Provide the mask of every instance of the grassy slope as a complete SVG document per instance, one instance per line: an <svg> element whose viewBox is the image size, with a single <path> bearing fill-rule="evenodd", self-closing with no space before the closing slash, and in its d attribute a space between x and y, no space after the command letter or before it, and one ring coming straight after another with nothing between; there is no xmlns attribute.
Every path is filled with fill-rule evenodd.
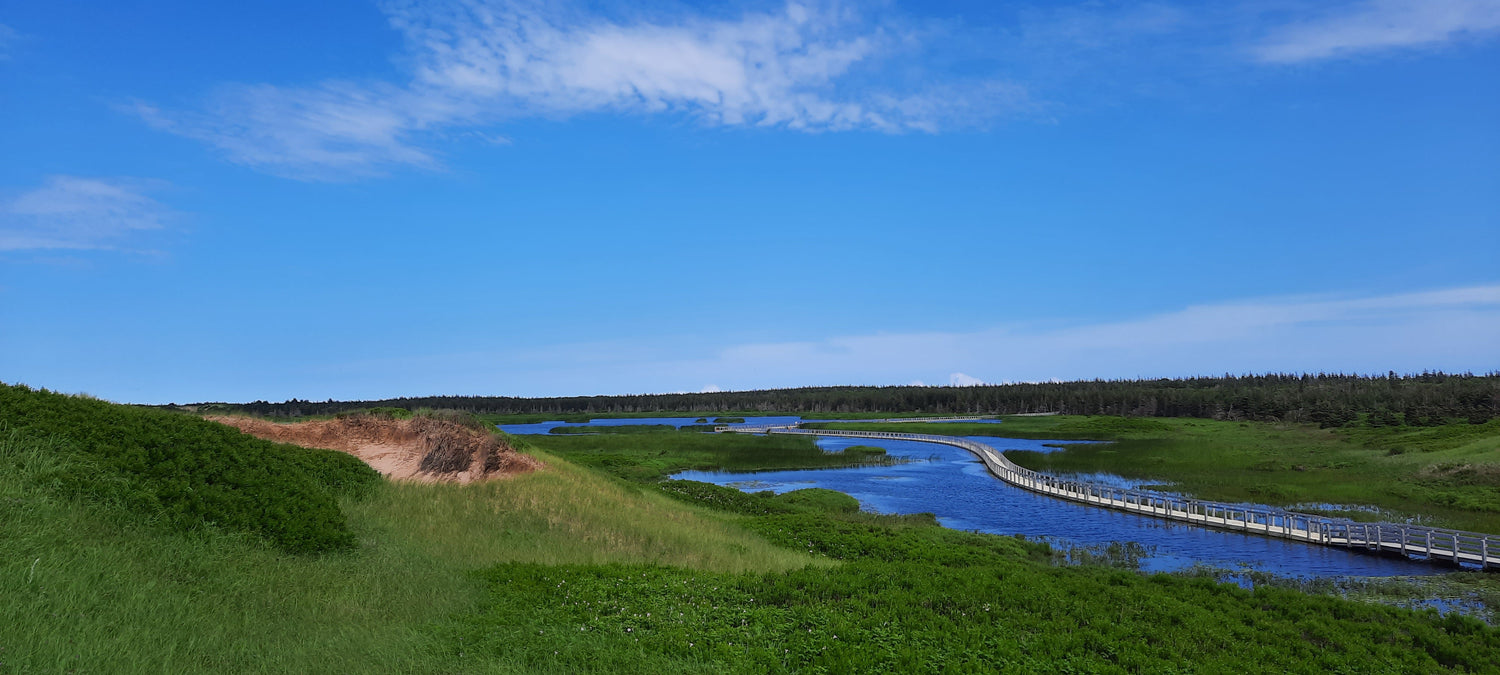
<svg viewBox="0 0 1500 675"><path fill-rule="evenodd" d="M773 546L752 535L721 514L686 506L659 493L607 478L530 447L528 451L548 464L545 470L504 480L463 486L448 485L390 484L383 498L348 505L352 521L383 529L383 537L462 567L475 567L501 561L559 564L648 563L730 572L787 569L818 562Z"/></svg>
<svg viewBox="0 0 1500 675"><path fill-rule="evenodd" d="M506 481L467 486L383 484L362 500L345 501L350 529L361 542L357 550L318 556L288 555L251 536L202 527L183 534L141 520L133 511L69 497L47 485L71 459L65 443L11 432L0 439L0 592L0 672L154 672L171 671L360 672L453 672L460 664L432 630L445 619L474 610L482 590L470 570L503 561L552 564L651 563L730 572L800 568L819 560L770 544L713 513L635 489L544 455L548 470Z"/></svg>
<svg viewBox="0 0 1500 675"><path fill-rule="evenodd" d="M1371 505L1405 516L1422 516L1426 522L1475 531L1500 532L1500 419L1481 425L1456 424L1439 427L1402 427L1321 429L1308 425L1227 422L1193 419L1050 416L1006 418L1003 425L928 424L832 425L837 428L1050 439L1113 440L1109 445L1074 445L1058 453L1007 452L1007 456L1025 467L1052 472L1106 472L1171 484L1171 489L1208 499L1286 505L1318 503Z"/></svg>

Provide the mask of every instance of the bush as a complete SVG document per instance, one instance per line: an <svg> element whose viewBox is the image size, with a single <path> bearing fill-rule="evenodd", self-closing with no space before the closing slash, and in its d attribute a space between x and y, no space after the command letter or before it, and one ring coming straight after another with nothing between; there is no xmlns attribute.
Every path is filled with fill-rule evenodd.
<svg viewBox="0 0 1500 675"><path fill-rule="evenodd" d="M308 553L351 547L355 542L336 500L341 496L360 494L378 481L380 475L351 455L263 441L228 427L178 413L120 405L18 386L0 385L0 425L37 437L61 438L60 451L77 453L91 461L77 463L56 482L60 489L92 499L118 501L134 512L159 519L170 527L183 530L205 525L256 534L287 552Z"/></svg>
<svg viewBox="0 0 1500 675"><path fill-rule="evenodd" d="M832 490L820 488L809 488L786 492L777 496L776 500L784 504L809 508L814 510L841 513L850 513L859 511L860 505L857 499L847 494Z"/></svg>
<svg viewBox="0 0 1500 675"><path fill-rule="evenodd" d="M668 480L657 485L658 489L667 495L685 502L743 515L766 515L793 512L795 508L775 498L774 493L767 491L754 494L747 493L731 487L690 480Z"/></svg>

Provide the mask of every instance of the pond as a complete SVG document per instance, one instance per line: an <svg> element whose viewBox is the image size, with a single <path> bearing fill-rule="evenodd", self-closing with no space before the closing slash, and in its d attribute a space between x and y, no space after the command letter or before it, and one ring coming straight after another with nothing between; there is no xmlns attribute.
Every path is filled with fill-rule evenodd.
<svg viewBox="0 0 1500 675"><path fill-rule="evenodd" d="M672 477L732 486L747 491L771 490L781 492L814 487L836 490L857 498L865 510L880 513L934 513L944 527L1048 540L1059 546L1105 547L1114 542L1138 542L1149 552L1139 562L1143 571L1172 571L1200 564L1236 569L1250 569L1290 576L1380 576L1441 574L1445 569L1425 562L1366 554L1344 549L1198 527L1167 520L1074 503L1021 490L995 479L973 455L956 447L933 443L852 438L821 438L818 446L833 453L854 445L870 445L885 448L890 456L906 459L906 463L884 466L743 473L686 471ZM1001 450L1051 451L1063 441L1028 440L991 437L968 437ZM1108 474L1066 475L1066 477L1129 488L1140 488L1143 483Z"/></svg>
<svg viewBox="0 0 1500 675"><path fill-rule="evenodd" d="M826 437L816 441L825 451L836 452L855 445L877 446L905 462L893 465L742 473L686 471L672 477L731 486L750 492L770 490L778 493L812 487L831 489L854 496L866 511L888 514L933 513L944 527L1047 540L1060 547L1082 546L1102 549L1116 542L1136 542L1148 551L1140 560L1140 568L1147 572L1181 570L1197 564L1302 577L1428 575L1441 574L1446 569L1430 563L1212 529L1071 502L1014 488L991 475L975 456L959 448L942 444L900 440ZM697 425L699 417L662 417L658 418L599 418L586 423L548 422L499 426L512 434L545 434L558 426ZM1048 452L1082 441L1015 439L987 436L969 438L1001 450ZM1066 479L1137 489L1151 483L1130 480L1111 473L1061 474ZM804 420L798 416L745 417L745 425L790 425Z"/></svg>

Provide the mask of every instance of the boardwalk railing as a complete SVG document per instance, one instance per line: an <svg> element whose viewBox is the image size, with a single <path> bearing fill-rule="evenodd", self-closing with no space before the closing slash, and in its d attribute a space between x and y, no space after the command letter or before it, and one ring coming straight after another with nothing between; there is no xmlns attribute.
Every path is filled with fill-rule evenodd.
<svg viewBox="0 0 1500 675"><path fill-rule="evenodd" d="M809 430L784 426L730 427L725 431L846 437L931 442L959 447L978 456L992 474L1008 483L1027 490L1077 502L1200 525L1327 545L1422 557L1431 560L1476 565L1486 569L1500 567L1500 536L1439 528L1393 523L1362 523L1336 518L1247 505L1199 500L1062 479L1020 467L987 444L952 436L883 432Z"/></svg>

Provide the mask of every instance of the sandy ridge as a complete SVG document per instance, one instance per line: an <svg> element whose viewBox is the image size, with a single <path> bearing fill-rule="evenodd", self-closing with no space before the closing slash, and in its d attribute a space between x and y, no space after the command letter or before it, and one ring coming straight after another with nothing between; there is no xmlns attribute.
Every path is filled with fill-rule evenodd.
<svg viewBox="0 0 1500 675"><path fill-rule="evenodd" d="M466 483L524 473L542 467L539 461L514 449L493 435L450 421L425 417L398 419L365 415L351 415L342 418L293 423L280 423L242 416L205 416L209 420L230 426L265 440L344 452L355 456L389 478L422 482L449 482Z"/></svg>

